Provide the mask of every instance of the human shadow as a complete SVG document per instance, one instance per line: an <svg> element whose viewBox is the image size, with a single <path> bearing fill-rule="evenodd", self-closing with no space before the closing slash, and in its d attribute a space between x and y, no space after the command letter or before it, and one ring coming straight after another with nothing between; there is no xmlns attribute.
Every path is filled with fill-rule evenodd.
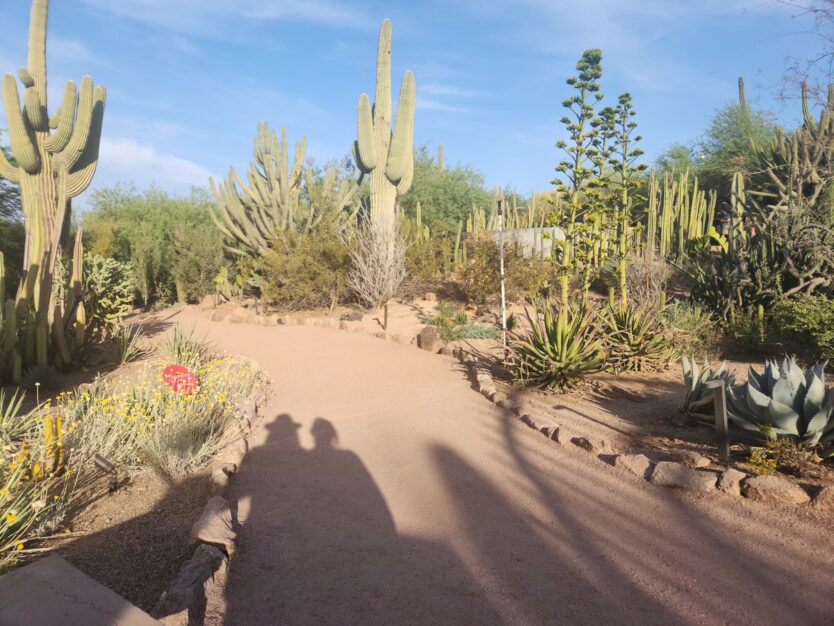
<svg viewBox="0 0 834 626"><path fill-rule="evenodd" d="M235 626L266 624L440 624L503 623L453 551L440 543L399 533L385 499L365 465L355 453L338 447L338 435L331 421L317 417L310 430L315 444L311 450L303 449L298 438L299 425L289 415L280 415L269 426L268 441L250 451L235 482L240 526L239 549L229 568L224 625Z"/></svg>

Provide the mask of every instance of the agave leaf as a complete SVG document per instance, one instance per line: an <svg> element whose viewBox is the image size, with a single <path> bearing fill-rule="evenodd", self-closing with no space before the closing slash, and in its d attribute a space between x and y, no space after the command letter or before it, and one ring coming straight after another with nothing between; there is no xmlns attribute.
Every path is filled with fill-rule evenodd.
<svg viewBox="0 0 834 626"><path fill-rule="evenodd" d="M811 378L810 384L807 385L805 396L803 403L803 414L808 418L815 415L821 410L826 398L826 389L824 380L814 374Z"/></svg>
<svg viewBox="0 0 834 626"><path fill-rule="evenodd" d="M750 418L758 423L764 423L771 400L768 396L751 386L747 386L743 392Z"/></svg>
<svg viewBox="0 0 834 626"><path fill-rule="evenodd" d="M799 436L800 419L800 415L789 406L781 403L775 400L770 400L766 413L767 419L766 424L791 435Z"/></svg>

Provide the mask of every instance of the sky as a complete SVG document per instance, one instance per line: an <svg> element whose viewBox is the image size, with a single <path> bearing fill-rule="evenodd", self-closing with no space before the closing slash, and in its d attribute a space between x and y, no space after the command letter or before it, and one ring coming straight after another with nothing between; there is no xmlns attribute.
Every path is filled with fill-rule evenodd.
<svg viewBox="0 0 834 626"><path fill-rule="evenodd" d="M175 193L187 193L192 185L205 186L210 176L222 177L232 165L244 171L252 155L252 143L259 120L286 127L291 143L306 135L309 155L319 163L345 156L355 138L357 101L361 92L374 93L377 29L386 16L393 21L392 81L395 98L404 70L413 69L418 84L414 143L444 144L447 163L465 163L482 172L489 185L511 185L523 192L548 190L560 155L553 143L563 137L561 101L571 93L565 82L585 48L598 47L604 52L602 90L610 104L624 91L632 93L648 162L673 143L693 143L717 108L735 100L738 76L746 77L749 98L759 106L774 109L786 126L797 122L796 105L785 107L776 100L776 87L787 56L810 56L816 48L809 18L772 0L354 0L65 0L51 3L48 46L50 110L56 107L65 82L89 74L109 88L100 163L92 189L121 182L143 188L152 184ZM14 72L25 62L29 4L23 0L1 0L0 5L0 73Z"/></svg>

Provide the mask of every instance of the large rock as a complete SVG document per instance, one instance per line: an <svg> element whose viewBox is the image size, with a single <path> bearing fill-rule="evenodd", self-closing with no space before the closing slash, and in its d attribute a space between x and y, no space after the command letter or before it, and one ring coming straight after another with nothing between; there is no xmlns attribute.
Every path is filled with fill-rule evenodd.
<svg viewBox="0 0 834 626"><path fill-rule="evenodd" d="M340 318L341 321L352 322L362 322L364 319L364 314L359 311L353 311L347 314L343 314Z"/></svg>
<svg viewBox="0 0 834 626"><path fill-rule="evenodd" d="M613 463L615 467L619 467L628 471L636 475L641 478L647 478L650 473L652 463L649 458L642 454L622 454L615 457Z"/></svg>
<svg viewBox="0 0 834 626"><path fill-rule="evenodd" d="M432 325L426 325L420 332L417 338L418 347L432 353L438 353L443 344L436 327Z"/></svg>
<svg viewBox="0 0 834 626"><path fill-rule="evenodd" d="M215 496L208 501L201 516L193 526L191 532L191 536L194 540L219 546L225 549L227 554L231 556L235 550L236 533L233 527L233 520L229 504L223 497Z"/></svg>
<svg viewBox="0 0 834 626"><path fill-rule="evenodd" d="M53 555L16 569L0 577L0 625L52 626L158 626L158 622L114 592L95 581L57 555Z"/></svg>
<svg viewBox="0 0 834 626"><path fill-rule="evenodd" d="M756 501L794 505L804 504L810 502L810 496L802 487L781 476L775 475L752 476L742 483L742 493L747 497Z"/></svg>
<svg viewBox="0 0 834 626"><path fill-rule="evenodd" d="M729 495L740 497L741 495L741 483L747 476L747 474L733 468L728 468L720 474L717 486L720 491Z"/></svg>
<svg viewBox="0 0 834 626"><path fill-rule="evenodd" d="M669 487L702 492L710 492L715 490L717 475L711 472L701 471L673 462L663 461L656 464L654 471L651 475L650 482L659 486Z"/></svg>

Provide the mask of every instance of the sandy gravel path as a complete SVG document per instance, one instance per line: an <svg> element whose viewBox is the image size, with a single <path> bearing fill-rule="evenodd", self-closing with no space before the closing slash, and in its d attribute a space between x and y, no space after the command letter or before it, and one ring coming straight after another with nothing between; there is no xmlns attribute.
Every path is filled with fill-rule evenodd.
<svg viewBox="0 0 834 626"><path fill-rule="evenodd" d="M574 450L554 445L488 403L474 391L458 363L408 347L335 330L300 327L265 327L208 322L186 312L186 324L196 323L221 348L256 360L272 375L274 396L230 494L241 524L240 549L233 562L224 598L211 598L226 614L210 613L207 622L227 625L296 624L830 624L834 613L834 534L830 528L817 528L797 515L721 495L694 497L650 485Z"/></svg>

